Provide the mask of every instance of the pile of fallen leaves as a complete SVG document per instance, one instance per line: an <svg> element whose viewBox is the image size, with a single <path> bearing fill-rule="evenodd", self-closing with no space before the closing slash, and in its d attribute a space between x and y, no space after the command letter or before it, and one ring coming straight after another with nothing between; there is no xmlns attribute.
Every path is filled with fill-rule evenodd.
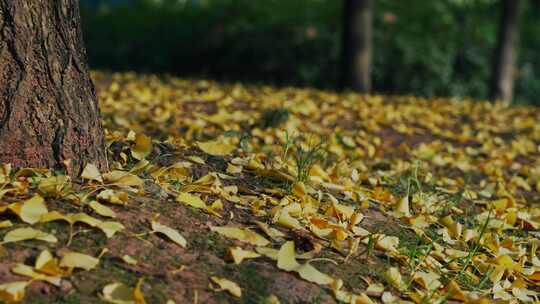
<svg viewBox="0 0 540 304"><path fill-rule="evenodd" d="M92 164L88 164L79 178L71 179L62 172L39 169L14 169L4 164L0 170L0 300L5 302L50 303L415 303L499 303L540 302L540 261L538 257L540 214L540 109L477 101L345 94L308 89L250 86L152 76L94 73L106 132L110 172L101 172Z"/></svg>

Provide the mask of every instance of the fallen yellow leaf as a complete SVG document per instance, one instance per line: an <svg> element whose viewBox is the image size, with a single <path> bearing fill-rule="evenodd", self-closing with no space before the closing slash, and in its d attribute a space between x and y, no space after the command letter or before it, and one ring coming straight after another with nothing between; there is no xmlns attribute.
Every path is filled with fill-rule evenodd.
<svg viewBox="0 0 540 304"><path fill-rule="evenodd" d="M261 255L257 253L249 250L245 250L239 247L230 247L229 250L229 257L233 260L235 264L240 264L244 259L261 257L259 256Z"/></svg>
<svg viewBox="0 0 540 304"><path fill-rule="evenodd" d="M126 171L115 170L110 172L103 174L103 179L108 183L121 186L134 187L143 187L144 181L136 175Z"/></svg>
<svg viewBox="0 0 540 304"><path fill-rule="evenodd" d="M2 220L4 221L0 221L0 228L7 228L12 226L13 225L11 221L9 220Z"/></svg>
<svg viewBox="0 0 540 304"><path fill-rule="evenodd" d="M405 290L406 285L405 284L402 279L401 273L399 272L398 268L394 267L390 267L384 274L385 277L389 284L401 291Z"/></svg>
<svg viewBox="0 0 540 304"><path fill-rule="evenodd" d="M397 251L397 247L399 244L399 238L398 238L394 236L382 235L377 235L376 238L375 247L378 249L390 252L396 253Z"/></svg>
<svg viewBox="0 0 540 304"><path fill-rule="evenodd" d="M203 151L208 154L216 156L222 156L230 154L230 153L236 149L237 148L233 145L221 142L216 140L217 141L199 142L197 143L198 147Z"/></svg>
<svg viewBox="0 0 540 304"><path fill-rule="evenodd" d="M442 286L442 283L439 281L440 275L430 271L419 271L413 274L413 280L423 287L424 288L429 291L432 292L438 289Z"/></svg>
<svg viewBox="0 0 540 304"><path fill-rule="evenodd" d="M40 180L38 187L38 189L43 195L47 196L58 197L62 195L64 190L68 186L69 178L63 175L58 176L53 176Z"/></svg>
<svg viewBox="0 0 540 304"><path fill-rule="evenodd" d="M133 291L133 298L136 304L145 304L146 302L143 294L141 290L142 282L143 284L143 280L141 277L138 281L136 286Z"/></svg>
<svg viewBox="0 0 540 304"><path fill-rule="evenodd" d="M259 246L267 246L270 242L266 239L260 235L254 232L247 228L225 227L220 227L210 226L211 231L216 232L224 236L231 238L254 245Z"/></svg>
<svg viewBox="0 0 540 304"><path fill-rule="evenodd" d="M275 240L277 239L284 238L286 235L277 229L271 227L267 224L259 221L254 221L255 224L266 234L271 238Z"/></svg>
<svg viewBox="0 0 540 304"><path fill-rule="evenodd" d="M409 204L409 197L410 196L406 195L397 203L395 212L398 217L411 217L410 209Z"/></svg>
<svg viewBox="0 0 540 304"><path fill-rule="evenodd" d="M8 283L0 284L0 300L4 301L7 303L11 303L20 302L24 297L25 293L25 289L30 282L22 281L18 281L16 282L12 282Z"/></svg>
<svg viewBox="0 0 540 304"><path fill-rule="evenodd" d="M27 223L32 224L37 223L42 215L48 213L47 207L44 202L44 199L40 195L36 194L31 198L23 202L20 208L17 213L22 220Z"/></svg>
<svg viewBox="0 0 540 304"><path fill-rule="evenodd" d="M68 271L61 269L58 263L58 259L54 258L52 254L47 250L43 250L39 255L36 260L34 268L39 272L42 273L53 276L62 276L70 272Z"/></svg>
<svg viewBox="0 0 540 304"><path fill-rule="evenodd" d="M152 231L158 233L160 233L166 236L175 243L179 245L180 246L185 248L187 244L187 242L183 236L175 230L167 226L161 224L155 221L151 222Z"/></svg>
<svg viewBox="0 0 540 304"><path fill-rule="evenodd" d="M133 148L132 146L131 153L132 155L135 159L140 160L144 159L147 156L151 153L152 149L152 142L151 138L143 134L140 133L136 135L135 140L135 144Z"/></svg>
<svg viewBox="0 0 540 304"><path fill-rule="evenodd" d="M8 232L4 237L3 242L4 243L16 242L20 241L29 240L33 239L40 240L52 243L56 243L58 240L54 235L38 230L31 228L18 228Z"/></svg>
<svg viewBox="0 0 540 304"><path fill-rule="evenodd" d="M52 211L42 216L40 222L49 222L53 221L62 220L68 222L72 227L76 222L81 222L93 227L99 228L101 230L106 234L107 238L111 238L117 232L124 229L123 225L117 222L107 221L102 221L92 217L84 213L68 214L62 214L56 211Z"/></svg>
<svg viewBox="0 0 540 304"><path fill-rule="evenodd" d="M213 277L212 275L211 280L221 288L217 290L223 290L227 291L232 295L240 299L242 295L242 291L238 284L234 282L227 279L214 276Z"/></svg>
<svg viewBox="0 0 540 304"><path fill-rule="evenodd" d="M81 178L85 179L92 180L100 182L104 182L103 181L101 174L98 169L94 164L88 163L83 170L82 175L81 173Z"/></svg>
<svg viewBox="0 0 540 304"><path fill-rule="evenodd" d="M61 267L74 268L80 268L86 270L90 270L95 268L99 264L99 259L85 254L74 252L66 252L62 257L60 264Z"/></svg>
<svg viewBox="0 0 540 304"><path fill-rule="evenodd" d="M47 282L56 286L60 286L61 284L61 276L54 276L41 273L35 271L33 267L23 264L17 264L10 270L14 273L20 275L29 277L33 279L34 280L38 280Z"/></svg>
<svg viewBox="0 0 540 304"><path fill-rule="evenodd" d="M138 304L134 297L134 289L127 286L121 283L114 282L116 283L111 283L105 286L102 291L102 299L110 303L117 304Z"/></svg>
<svg viewBox="0 0 540 304"><path fill-rule="evenodd" d="M284 227L291 229L302 229L302 226L298 220L292 217L286 209L283 209L279 211L279 213L275 216L277 216L276 223Z"/></svg>
<svg viewBox="0 0 540 304"><path fill-rule="evenodd" d="M98 202L93 200L87 205L90 207L98 214L102 216L107 217L115 218L116 216L115 212L113 210L106 206Z"/></svg>
<svg viewBox="0 0 540 304"><path fill-rule="evenodd" d="M308 281L316 283L322 285L330 284L335 280L329 276L325 274L320 272L308 263L302 264L298 263L295 256L295 250L293 241L288 241L281 247L278 253L277 260L277 267L283 270L288 271L293 271L298 273L300 277Z"/></svg>
<svg viewBox="0 0 540 304"><path fill-rule="evenodd" d="M132 265L136 265L138 262L137 260L132 257L128 255L123 255L122 258L123 261L128 264Z"/></svg>
<svg viewBox="0 0 540 304"><path fill-rule="evenodd" d="M198 196L185 192L181 192L176 198L176 201L182 203L183 203L192 207L202 209L207 209L207 206L205 202L201 200Z"/></svg>
<svg viewBox="0 0 540 304"><path fill-rule="evenodd" d="M107 202L113 204L121 205L125 205L126 204L129 197L127 193L122 191L116 191L111 189L107 189L102 191L97 195L97 199L101 201Z"/></svg>

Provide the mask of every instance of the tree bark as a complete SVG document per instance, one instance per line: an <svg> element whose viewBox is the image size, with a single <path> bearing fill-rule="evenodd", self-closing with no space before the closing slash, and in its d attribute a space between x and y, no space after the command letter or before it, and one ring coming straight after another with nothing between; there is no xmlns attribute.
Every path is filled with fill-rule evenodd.
<svg viewBox="0 0 540 304"><path fill-rule="evenodd" d="M518 42L519 34L519 22L523 4L523 0L501 0L501 7L502 11L498 36L497 44L494 55L492 83L491 86L491 98L510 102L513 97L513 93L516 58L516 46Z"/></svg>
<svg viewBox="0 0 540 304"><path fill-rule="evenodd" d="M71 176L78 174L87 163L92 163L103 170L107 167L104 137L95 89L89 75L86 59L86 52L83 44L78 0L0 0L0 163L10 163L16 167L66 168Z"/></svg>
<svg viewBox="0 0 540 304"><path fill-rule="evenodd" d="M372 35L373 37L373 0L346 0L344 7L343 47L342 85L353 89L359 92L369 92L371 89L372 52L373 48Z"/></svg>

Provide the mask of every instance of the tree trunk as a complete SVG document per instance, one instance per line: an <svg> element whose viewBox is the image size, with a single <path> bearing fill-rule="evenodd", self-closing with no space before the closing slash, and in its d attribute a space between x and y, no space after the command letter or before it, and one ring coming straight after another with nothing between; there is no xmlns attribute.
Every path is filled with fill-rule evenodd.
<svg viewBox="0 0 540 304"><path fill-rule="evenodd" d="M516 56L516 47L519 35L519 25L521 9L523 2L522 0L501 0L501 5L502 13L500 23L497 45L495 50L493 68L493 77L491 87L491 98L510 102L513 97L513 91Z"/></svg>
<svg viewBox="0 0 540 304"><path fill-rule="evenodd" d="M101 169L107 168L104 139L95 89L89 76L81 28L78 0L0 0L0 163L10 163L16 167L65 168L71 176L78 174L87 163L93 163Z"/></svg>
<svg viewBox="0 0 540 304"><path fill-rule="evenodd" d="M344 8L343 48L342 86L354 89L359 92L369 92L371 89L372 52L373 46L372 38L373 34L373 0L346 0Z"/></svg>

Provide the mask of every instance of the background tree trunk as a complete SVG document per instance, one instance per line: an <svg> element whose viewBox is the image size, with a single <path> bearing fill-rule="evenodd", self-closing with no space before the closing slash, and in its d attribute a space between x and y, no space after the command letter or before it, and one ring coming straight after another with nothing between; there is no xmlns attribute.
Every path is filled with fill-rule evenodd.
<svg viewBox="0 0 540 304"><path fill-rule="evenodd" d="M85 163L93 163L103 170L107 166L103 133L95 90L89 75L86 60L86 54L82 37L78 0L0 0L0 163L11 163L16 167L45 167L50 168L65 167L71 175L78 174Z"/></svg>
<svg viewBox="0 0 540 304"><path fill-rule="evenodd" d="M493 68L493 77L491 87L491 98L502 100L509 102L513 99L514 76L515 72L516 52L516 46L518 42L519 34L519 28L520 14L522 10L523 0L501 0L501 13L500 26L498 36L497 45L495 50Z"/></svg>
<svg viewBox="0 0 540 304"><path fill-rule="evenodd" d="M373 0L346 0L344 7L343 47L342 85L353 89L359 92L369 92L371 89L372 52L373 46L372 38L373 34Z"/></svg>

